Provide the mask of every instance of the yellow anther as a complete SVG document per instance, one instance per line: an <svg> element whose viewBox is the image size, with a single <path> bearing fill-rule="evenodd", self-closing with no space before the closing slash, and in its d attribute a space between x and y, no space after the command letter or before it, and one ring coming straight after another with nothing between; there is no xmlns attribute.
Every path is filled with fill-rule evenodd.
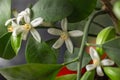
<svg viewBox="0 0 120 80"><path fill-rule="evenodd" d="M94 59L93 62L94 63L92 64L99 65L99 61L96 59Z"/></svg>
<svg viewBox="0 0 120 80"><path fill-rule="evenodd" d="M11 26L7 28L8 30L8 32L13 32L13 27Z"/></svg>
<svg viewBox="0 0 120 80"><path fill-rule="evenodd" d="M60 35L61 39L65 40L68 39L68 33L66 32L61 33L61 37Z"/></svg>
<svg viewBox="0 0 120 80"><path fill-rule="evenodd" d="M26 24L23 26L26 30L30 30L31 29L31 25L30 24Z"/></svg>

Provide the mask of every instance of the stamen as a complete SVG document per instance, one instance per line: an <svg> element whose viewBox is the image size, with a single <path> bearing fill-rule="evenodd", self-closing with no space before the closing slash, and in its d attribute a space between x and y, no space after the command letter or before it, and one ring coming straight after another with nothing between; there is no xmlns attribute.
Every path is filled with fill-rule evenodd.
<svg viewBox="0 0 120 80"><path fill-rule="evenodd" d="M13 27L11 26L7 28L8 30L8 32L13 32Z"/></svg>
<svg viewBox="0 0 120 80"><path fill-rule="evenodd" d="M96 59L94 59L93 62L94 63L92 64L99 65L99 61Z"/></svg>
<svg viewBox="0 0 120 80"><path fill-rule="evenodd" d="M23 26L26 30L30 30L31 29L31 25L30 24L26 24Z"/></svg>
<svg viewBox="0 0 120 80"><path fill-rule="evenodd" d="M63 32L64 33L61 33L60 37L62 37L60 38L64 40L68 39L68 33L67 32Z"/></svg>

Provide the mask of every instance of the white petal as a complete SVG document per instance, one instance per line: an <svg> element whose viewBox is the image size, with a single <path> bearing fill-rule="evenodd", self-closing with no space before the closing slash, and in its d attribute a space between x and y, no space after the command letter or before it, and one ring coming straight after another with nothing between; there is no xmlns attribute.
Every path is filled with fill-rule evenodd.
<svg viewBox="0 0 120 80"><path fill-rule="evenodd" d="M29 31L25 30L27 31L22 32L22 39L25 40L27 39L27 34L28 36Z"/></svg>
<svg viewBox="0 0 120 80"><path fill-rule="evenodd" d="M17 25L13 20L12 23L12 27L15 28L20 26L18 25Z"/></svg>
<svg viewBox="0 0 120 80"><path fill-rule="evenodd" d="M18 15L19 16L17 17L26 15L26 12L25 11L21 11Z"/></svg>
<svg viewBox="0 0 120 80"><path fill-rule="evenodd" d="M22 27L18 26L14 28L12 35L15 36L19 35L22 31L23 33L23 31Z"/></svg>
<svg viewBox="0 0 120 80"><path fill-rule="evenodd" d="M53 45L53 48L57 49L61 47L63 45L64 41L64 39L63 41L60 37Z"/></svg>
<svg viewBox="0 0 120 80"><path fill-rule="evenodd" d="M17 24L19 24L23 17L24 16L18 16L17 19Z"/></svg>
<svg viewBox="0 0 120 80"><path fill-rule="evenodd" d="M30 14L30 8L26 8L25 11L29 16Z"/></svg>
<svg viewBox="0 0 120 80"><path fill-rule="evenodd" d="M62 31L58 29L54 28L49 28L48 31L49 34L56 35L61 35Z"/></svg>
<svg viewBox="0 0 120 80"><path fill-rule="evenodd" d="M61 27L63 31L67 31L67 22L68 24L67 18L66 18L62 20L61 23Z"/></svg>
<svg viewBox="0 0 120 80"><path fill-rule="evenodd" d="M97 67L93 64L88 64L90 65L86 65L86 70L89 71L95 69Z"/></svg>
<svg viewBox="0 0 120 80"><path fill-rule="evenodd" d="M101 67L99 66L97 66L96 71L97 69L97 74L100 76L104 76L104 74Z"/></svg>
<svg viewBox="0 0 120 80"><path fill-rule="evenodd" d="M30 17L28 15L24 15L24 19L25 23L28 23L29 25L30 21Z"/></svg>
<svg viewBox="0 0 120 80"><path fill-rule="evenodd" d="M37 30L33 28L30 30L30 31L32 35L36 41L41 42L41 38Z"/></svg>
<svg viewBox="0 0 120 80"><path fill-rule="evenodd" d="M114 61L113 61L109 59L105 59L101 61L101 64L104 66L109 66L114 65Z"/></svg>
<svg viewBox="0 0 120 80"><path fill-rule="evenodd" d="M14 20L17 18L13 18L8 20L7 20L5 24L5 26L6 26Z"/></svg>
<svg viewBox="0 0 120 80"><path fill-rule="evenodd" d="M73 53L73 45L71 40L69 39L71 38L69 38L65 40L65 43L67 48L70 53Z"/></svg>
<svg viewBox="0 0 120 80"><path fill-rule="evenodd" d="M69 35L72 37L78 37L83 35L83 32L79 30L75 30L73 31L69 31Z"/></svg>
<svg viewBox="0 0 120 80"><path fill-rule="evenodd" d="M99 63L100 59L100 58L98 54L94 48L90 47L90 52L89 50L90 54L90 55L92 59L93 60L97 60Z"/></svg>
<svg viewBox="0 0 120 80"><path fill-rule="evenodd" d="M37 27L38 25L42 24L43 20L40 16L39 18L34 19L31 23L32 27Z"/></svg>

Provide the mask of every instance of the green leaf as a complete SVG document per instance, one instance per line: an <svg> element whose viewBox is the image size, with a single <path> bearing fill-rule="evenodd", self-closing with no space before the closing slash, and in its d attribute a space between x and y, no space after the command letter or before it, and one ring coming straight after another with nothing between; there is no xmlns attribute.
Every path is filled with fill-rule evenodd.
<svg viewBox="0 0 120 80"><path fill-rule="evenodd" d="M56 55L57 53L55 49L51 48L51 46L50 46L46 43L42 41L41 43L37 42L33 37L30 37L27 44L26 51L26 58L28 63L46 63L44 64L48 63L52 63L50 64L55 63L57 63L57 59Z"/></svg>
<svg viewBox="0 0 120 80"><path fill-rule="evenodd" d="M17 35L19 36L11 36L11 43L12 47L14 50L16 54L17 54L21 46L21 44L22 40L21 35Z"/></svg>
<svg viewBox="0 0 120 80"><path fill-rule="evenodd" d="M77 22L82 20L89 16L92 11L93 11L96 6L96 1L98 0L88 0L90 1L86 0L69 0L73 6L74 8L73 12L68 18L70 22Z"/></svg>
<svg viewBox="0 0 120 80"><path fill-rule="evenodd" d="M80 80L94 80L95 72L95 70L91 70L93 71L88 71L84 74Z"/></svg>
<svg viewBox="0 0 120 80"><path fill-rule="evenodd" d="M54 80L56 76L56 75L59 71L62 66L63 65L55 64L57 65L49 64L24 64L26 65L14 66L16 67L11 67L0 69L0 73L8 80Z"/></svg>
<svg viewBox="0 0 120 80"><path fill-rule="evenodd" d="M120 80L120 68L112 67L105 67L103 68L105 73L110 79L111 80Z"/></svg>
<svg viewBox="0 0 120 80"><path fill-rule="evenodd" d="M71 74L62 76L56 78L55 80L76 80L77 75L75 74Z"/></svg>
<svg viewBox="0 0 120 80"><path fill-rule="evenodd" d="M65 62L73 61L72 60L74 59L78 56L79 48L74 48L74 53L72 54L69 53L69 51L66 51L65 56L65 60L64 58ZM89 55L89 53L88 55L85 51L84 53L83 59L82 62L83 60L82 64L82 68L89 63L91 59ZM77 69L76 65L77 67L77 62L73 62L75 63L72 63L68 65L67 66L68 69L76 71Z"/></svg>
<svg viewBox="0 0 120 80"><path fill-rule="evenodd" d="M118 66L120 66L120 58L119 60L120 52L120 38L119 38L106 42L107 43L103 44L103 48L109 57L114 61L115 61Z"/></svg>
<svg viewBox="0 0 120 80"><path fill-rule="evenodd" d="M7 59L11 59L12 58L16 55L11 45L11 39L10 41L11 33L8 33L6 34L1 37L0 38L0 57Z"/></svg>
<svg viewBox="0 0 120 80"><path fill-rule="evenodd" d="M8 20L10 18L11 14L11 0L0 0L0 36L1 36L6 33L7 33L7 27L5 27L5 23L7 19Z"/></svg>
<svg viewBox="0 0 120 80"><path fill-rule="evenodd" d="M33 14L34 18L41 17L44 19L46 20L44 21L47 21L52 22L57 21L64 18L72 13L72 9L73 10L70 4L67 0L40 0L33 6L32 11L33 9Z"/></svg>

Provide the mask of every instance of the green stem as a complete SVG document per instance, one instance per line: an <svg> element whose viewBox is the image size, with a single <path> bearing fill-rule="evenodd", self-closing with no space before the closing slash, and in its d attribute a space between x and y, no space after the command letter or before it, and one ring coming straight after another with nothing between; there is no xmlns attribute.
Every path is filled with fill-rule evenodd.
<svg viewBox="0 0 120 80"><path fill-rule="evenodd" d="M70 64L78 61L78 58L73 59L72 61L61 64L64 65L64 66Z"/></svg>
<svg viewBox="0 0 120 80"><path fill-rule="evenodd" d="M81 45L78 55L78 60L79 58L78 62L79 61L77 65L77 80L80 80L81 76L82 60L83 58L83 51L85 47L87 40L88 32L90 25L95 17L97 16L105 13L104 11L100 11L93 13L92 16L90 16L85 26L84 31L84 32Z"/></svg>

